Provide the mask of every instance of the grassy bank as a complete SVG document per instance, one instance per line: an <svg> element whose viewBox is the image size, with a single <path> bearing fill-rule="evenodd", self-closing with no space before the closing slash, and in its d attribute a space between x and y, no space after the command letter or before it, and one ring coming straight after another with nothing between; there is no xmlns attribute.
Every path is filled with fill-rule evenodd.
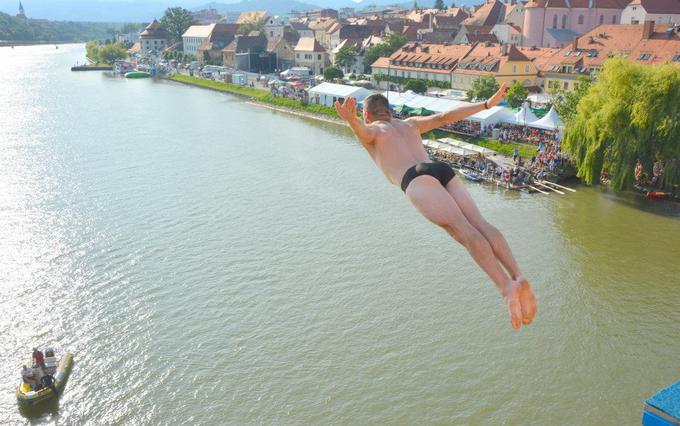
<svg viewBox="0 0 680 426"><path fill-rule="evenodd" d="M449 137L481 146L495 151L499 154L509 157L512 157L514 153L514 148L517 147L519 155L523 158L531 158L531 156L537 153L537 147L531 144L517 143L502 143L497 140L489 138L480 138L466 137L462 135L454 134L440 130L435 130L423 135L423 138L436 139Z"/></svg>
<svg viewBox="0 0 680 426"><path fill-rule="evenodd" d="M315 114L320 114L338 118L334 108L327 107L322 105L308 104L304 104L297 100L272 96L268 90L264 89L242 86L178 74L176 74L169 78L175 81L207 88L209 89L237 95L250 98L256 101L260 102Z"/></svg>
<svg viewBox="0 0 680 426"><path fill-rule="evenodd" d="M531 144L517 143L502 143L498 140L487 138L478 138L469 142L491 149L492 149L505 156L512 157L514 153L514 148L517 147L519 156L523 158L530 158L537 153L537 146Z"/></svg>

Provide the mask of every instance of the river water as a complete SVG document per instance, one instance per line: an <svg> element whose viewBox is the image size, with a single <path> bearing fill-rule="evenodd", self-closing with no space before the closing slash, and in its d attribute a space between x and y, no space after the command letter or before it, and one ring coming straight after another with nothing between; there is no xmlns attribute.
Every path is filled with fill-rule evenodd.
<svg viewBox="0 0 680 426"><path fill-rule="evenodd" d="M396 187L390 187L346 128L255 107L231 96L166 82L117 78L99 72L71 73L69 67L84 57L83 45L0 48L0 423L117 424L580 424L638 424L644 399L680 377L680 209L677 204L649 204L632 195L618 195L578 186L576 194L542 196L510 192L483 185L467 185L484 215L505 233L523 269L533 282L540 310L534 325L513 332L497 291L460 246L419 216ZM76 365L61 402L42 413L19 413L13 392L32 347L47 345L74 352Z"/></svg>

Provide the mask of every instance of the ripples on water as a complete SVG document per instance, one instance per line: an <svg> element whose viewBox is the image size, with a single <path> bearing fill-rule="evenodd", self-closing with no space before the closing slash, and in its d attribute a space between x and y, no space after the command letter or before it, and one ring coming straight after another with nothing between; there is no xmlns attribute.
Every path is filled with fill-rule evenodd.
<svg viewBox="0 0 680 426"><path fill-rule="evenodd" d="M0 423L24 423L13 396L19 369L33 346L49 344L75 352L76 367L60 404L30 421L69 424L430 424L637 424L644 398L679 377L677 330L680 314L678 248L679 212L675 205L635 205L635 199L585 190L563 197L530 196L468 185L483 212L506 233L528 275L533 277L541 309L537 322L517 335L510 329L499 296L463 250L418 216L396 188L390 188L346 130L250 106L228 96L167 83L112 78L100 73L70 73L67 68L83 56L83 46L0 48L0 87L4 101L0 102L0 309Z"/></svg>

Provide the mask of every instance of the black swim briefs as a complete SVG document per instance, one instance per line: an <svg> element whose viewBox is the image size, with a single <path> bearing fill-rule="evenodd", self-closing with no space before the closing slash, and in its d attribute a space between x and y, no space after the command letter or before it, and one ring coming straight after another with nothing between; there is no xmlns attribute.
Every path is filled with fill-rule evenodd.
<svg viewBox="0 0 680 426"><path fill-rule="evenodd" d="M417 177L423 175L428 175L435 178L445 187L451 179L455 178L455 172L448 164L441 162L423 162L425 163L420 163L413 166L406 171L402 179L401 185L401 189L405 192L411 181Z"/></svg>

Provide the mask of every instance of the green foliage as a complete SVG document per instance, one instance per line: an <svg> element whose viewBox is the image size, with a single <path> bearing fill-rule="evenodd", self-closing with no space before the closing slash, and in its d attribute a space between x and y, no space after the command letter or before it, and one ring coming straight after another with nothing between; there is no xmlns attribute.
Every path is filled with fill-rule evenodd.
<svg viewBox="0 0 680 426"><path fill-rule="evenodd" d="M180 62L188 63L197 59L194 55L190 54L186 54L181 51L175 50L171 51L166 51L162 52L162 58L166 60L170 60L174 59Z"/></svg>
<svg viewBox="0 0 680 426"><path fill-rule="evenodd" d="M325 80L327 81L339 79L343 78L344 74L343 73L340 69L333 67L329 67L324 69L323 74Z"/></svg>
<svg viewBox="0 0 680 426"><path fill-rule="evenodd" d="M608 60L592 85L578 103L575 115L566 121L565 137L563 145L573 156L577 167L577 173L587 184L598 183L603 171L607 171L613 188L618 191L630 187L634 181L634 167L637 159L641 160L646 170L651 170L653 163L659 159L667 164L662 183L668 190L680 180L678 165L680 154L680 79L680 71L671 65L652 66L638 64L621 58Z"/></svg>
<svg viewBox="0 0 680 426"><path fill-rule="evenodd" d="M241 23L239 26L238 33L243 35L247 35L254 31L258 32L261 35L264 31L265 21L262 19L254 19Z"/></svg>
<svg viewBox="0 0 680 426"><path fill-rule="evenodd" d="M121 60L127 58L127 49L119 45L115 44L104 44L98 51L98 63L101 63L111 65L117 60Z"/></svg>
<svg viewBox="0 0 680 426"><path fill-rule="evenodd" d="M383 81L387 81L398 84L402 86L406 85L410 81L416 80L421 81L428 87L435 87L440 88L447 89L451 88L451 84L449 80L443 81L438 80L418 79L410 79L405 77L395 76L389 76L382 74L376 74L372 77L377 84ZM362 75L357 78L362 80Z"/></svg>
<svg viewBox="0 0 680 426"><path fill-rule="evenodd" d="M336 53L335 58L335 66L342 68L348 68L355 64L357 54L356 49L352 46L344 46Z"/></svg>
<svg viewBox="0 0 680 426"><path fill-rule="evenodd" d="M357 78L357 76L353 73L351 73L348 78L351 80L356 80Z"/></svg>
<svg viewBox="0 0 680 426"><path fill-rule="evenodd" d="M99 41L90 41L86 43L86 56L93 64L103 64L112 65L117 60L127 58L127 49L123 46L118 44L114 44L107 40L107 42L103 43Z"/></svg>
<svg viewBox="0 0 680 426"><path fill-rule="evenodd" d="M410 80L405 84L404 89L405 91L411 90L414 92L419 93L421 94L426 92L427 91L427 87L426 83L422 80Z"/></svg>
<svg viewBox="0 0 680 426"><path fill-rule="evenodd" d="M166 9L164 14L160 21L160 25L170 36L173 42L177 42L182 41L182 35L193 23L193 18L190 11L181 7L173 7Z"/></svg>
<svg viewBox="0 0 680 426"><path fill-rule="evenodd" d="M442 0L435 0L434 4L434 8L437 9L441 10L445 9L444 1Z"/></svg>
<svg viewBox="0 0 680 426"><path fill-rule="evenodd" d="M505 98L510 106L514 108L520 107L526 99L529 93L529 91L518 82L514 82L507 90Z"/></svg>
<svg viewBox="0 0 680 426"><path fill-rule="evenodd" d="M592 77L580 76L577 84L576 82L574 91L566 91L558 87L556 82L549 87L549 93L553 94L554 100L554 107L561 119L565 122L569 121L576 115L578 103L581 99L588 91L593 82Z"/></svg>
<svg viewBox="0 0 680 426"><path fill-rule="evenodd" d="M104 39L111 36L110 31L115 31L118 25L107 23L73 22L50 21L48 22L39 22L17 18L4 13L0 12L0 40L15 41L35 41L58 42L81 42L87 40L100 39Z"/></svg>
<svg viewBox="0 0 680 426"><path fill-rule="evenodd" d="M146 27L147 23L127 23L122 26L120 30L121 34L127 34L133 32L137 32L142 29Z"/></svg>
<svg viewBox="0 0 680 426"><path fill-rule="evenodd" d="M406 37L400 34L395 33L391 33L385 37L383 42L375 45L366 52L364 56L364 64L365 72L371 73L371 66L379 57L388 57L404 45L407 41Z"/></svg>
<svg viewBox="0 0 680 426"><path fill-rule="evenodd" d="M499 90L499 85L496 80L494 76L490 75L484 75L479 78L473 81L472 86L467 92L467 99L470 101L483 101L488 99L495 93Z"/></svg>

